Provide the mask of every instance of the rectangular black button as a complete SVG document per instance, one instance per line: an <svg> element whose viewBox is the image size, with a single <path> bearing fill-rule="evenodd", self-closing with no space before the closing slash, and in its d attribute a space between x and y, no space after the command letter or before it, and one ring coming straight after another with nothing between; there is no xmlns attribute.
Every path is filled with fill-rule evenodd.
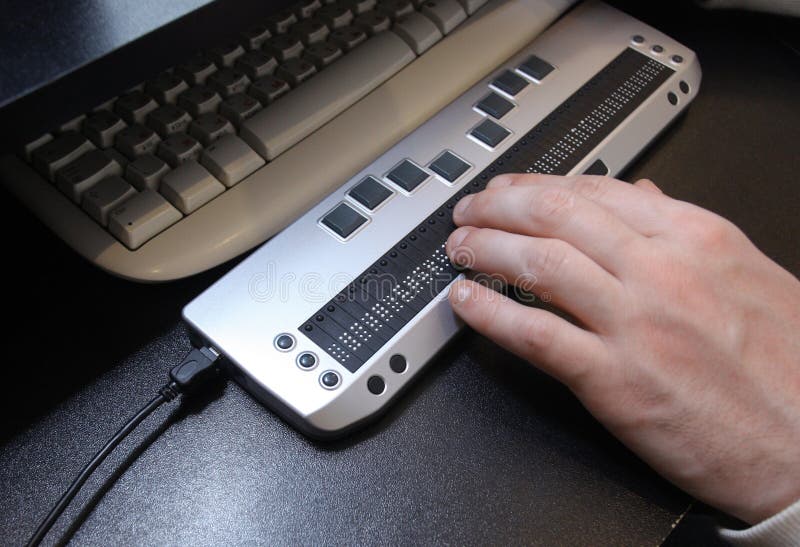
<svg viewBox="0 0 800 547"><path fill-rule="evenodd" d="M371 176L366 178L349 191L349 195L368 209L373 210L390 196L392 192Z"/></svg>
<svg viewBox="0 0 800 547"><path fill-rule="evenodd" d="M486 119L471 131L471 135L473 136L482 142L492 147L496 146L510 134L510 132L498 124L489 119Z"/></svg>
<svg viewBox="0 0 800 547"><path fill-rule="evenodd" d="M362 215L345 203L340 203L337 207L323 217L322 223L343 238L347 238L352 233L368 219Z"/></svg>
<svg viewBox="0 0 800 547"><path fill-rule="evenodd" d="M512 96L516 95L529 84L525 79L509 70L507 70L492 81L492 85L504 92Z"/></svg>
<svg viewBox="0 0 800 547"><path fill-rule="evenodd" d="M602 160L598 159L590 165L584 172L583 174L590 175L600 175L604 176L609 174L609 170Z"/></svg>
<svg viewBox="0 0 800 547"><path fill-rule="evenodd" d="M512 102L504 98L495 92L492 92L484 98L475 106L480 110L496 119L500 119L512 109L514 105Z"/></svg>
<svg viewBox="0 0 800 547"><path fill-rule="evenodd" d="M519 70L525 74L539 81L543 80L548 74L554 70L554 67L540 58L534 55L532 55L523 63L519 66Z"/></svg>
<svg viewBox="0 0 800 547"><path fill-rule="evenodd" d="M430 169L438 174L451 183L457 179L469 169L470 165L462 160L454 154L448 151L446 151L441 155L430 165Z"/></svg>
<svg viewBox="0 0 800 547"><path fill-rule="evenodd" d="M387 175L390 180L407 191L412 191L428 178L428 174L408 160L404 160Z"/></svg>

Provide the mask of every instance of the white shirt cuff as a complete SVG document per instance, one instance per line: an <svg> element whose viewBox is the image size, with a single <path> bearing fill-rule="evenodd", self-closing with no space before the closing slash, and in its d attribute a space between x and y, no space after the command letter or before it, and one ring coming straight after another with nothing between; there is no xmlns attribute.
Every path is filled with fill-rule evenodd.
<svg viewBox="0 0 800 547"><path fill-rule="evenodd" d="M800 499L779 513L749 528L741 530L720 529L720 536L736 547L800 547Z"/></svg>

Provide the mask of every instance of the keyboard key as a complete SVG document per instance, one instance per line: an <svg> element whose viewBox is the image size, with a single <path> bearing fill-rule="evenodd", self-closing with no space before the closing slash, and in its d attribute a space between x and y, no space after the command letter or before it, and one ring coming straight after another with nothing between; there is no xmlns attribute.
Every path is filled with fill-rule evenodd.
<svg viewBox="0 0 800 547"><path fill-rule="evenodd" d="M145 190L129 198L121 205L113 209L109 215L108 228L111 233L131 250L135 250L149 240L182 218L181 213L176 209L162 196L151 190Z"/></svg>
<svg viewBox="0 0 800 547"><path fill-rule="evenodd" d="M95 149L84 154L79 158L56 172L56 184L60 190L76 203L80 203L82 193L107 176L122 174L122 167L115 161L107 156L104 151Z"/></svg>
<svg viewBox="0 0 800 547"><path fill-rule="evenodd" d="M408 15L414 13L414 5L408 0L379 0L376 7L376 10L386 15L394 21Z"/></svg>
<svg viewBox="0 0 800 547"><path fill-rule="evenodd" d="M376 7L376 0L352 0L349 4L349 6L356 15L362 14L372 10Z"/></svg>
<svg viewBox="0 0 800 547"><path fill-rule="evenodd" d="M261 105L259 101L248 95L240 93L225 100L220 106L220 114L226 117L238 128L243 122L261 109Z"/></svg>
<svg viewBox="0 0 800 547"><path fill-rule="evenodd" d="M83 133L92 141L94 145L100 148L110 148L113 144L115 135L120 131L126 127L125 123L118 115L113 112L104 110L100 110L88 116L83 125Z"/></svg>
<svg viewBox="0 0 800 547"><path fill-rule="evenodd" d="M271 160L333 118L393 75L416 58L413 52L400 37L392 33L383 33L372 38L369 47L359 48L346 55L283 99L279 108L266 108L245 122L240 129L242 138L265 159Z"/></svg>
<svg viewBox="0 0 800 547"><path fill-rule="evenodd" d="M33 166L43 175L51 181L55 181L55 172L94 148L91 142L84 136L74 131L70 131L63 134L35 149L31 154Z"/></svg>
<svg viewBox="0 0 800 547"><path fill-rule="evenodd" d="M316 68L314 64L304 59L297 58L291 59L280 65L276 71L276 76L286 81L294 87L298 85L312 76L317 72Z"/></svg>
<svg viewBox="0 0 800 547"><path fill-rule="evenodd" d="M323 43L313 44L306 49L304 53L304 58L313 63L317 68L319 70L330 64L337 59L342 56L343 53L341 49L336 43L329 40Z"/></svg>
<svg viewBox="0 0 800 547"><path fill-rule="evenodd" d="M201 54L197 54L185 63L179 66L176 70L176 74L182 78L190 85L200 85L204 84L207 78L217 70L216 65L208 58Z"/></svg>
<svg viewBox="0 0 800 547"><path fill-rule="evenodd" d="M420 55L444 37L438 28L431 20L419 13L415 12L398 21L392 30L401 37L411 48L415 54Z"/></svg>
<svg viewBox="0 0 800 547"><path fill-rule="evenodd" d="M318 0L300 0L300 2L295 5L295 11L299 18L304 19L310 18L318 9L322 7L322 3Z"/></svg>
<svg viewBox="0 0 800 547"><path fill-rule="evenodd" d="M115 111L129 124L144 124L147 115L158 107L158 103L151 97L141 91L135 91L120 97L115 104Z"/></svg>
<svg viewBox="0 0 800 547"><path fill-rule="evenodd" d="M146 189L157 191L159 187L160 182L164 175L170 171L170 169L166 162L152 154L144 154L128 164L125 173L125 177L137 190L142 191Z"/></svg>
<svg viewBox="0 0 800 547"><path fill-rule="evenodd" d="M245 53L243 46L235 42L231 42L226 44L212 48L209 53L211 58L220 69L227 67L232 67L235 61Z"/></svg>
<svg viewBox="0 0 800 547"><path fill-rule="evenodd" d="M493 148L497 146L501 142L510 135L509 131L498 124L487 118L472 130L470 134L477 139L482 142Z"/></svg>
<svg viewBox="0 0 800 547"><path fill-rule="evenodd" d="M470 165L454 154L450 151L446 151L430 164L430 169L449 182L454 182L469 169Z"/></svg>
<svg viewBox="0 0 800 547"><path fill-rule="evenodd" d="M163 138L176 133L185 132L192 120L188 113L179 107L170 104L166 104L158 108L149 114L147 118L147 125L153 129Z"/></svg>
<svg viewBox="0 0 800 547"><path fill-rule="evenodd" d="M194 160L189 160L165 175L161 182L160 193L165 197L178 209L184 214L190 214L223 192L226 188L218 181L204 168Z"/></svg>
<svg viewBox="0 0 800 547"><path fill-rule="evenodd" d="M415 189L427 179L429 175L423 170L408 160L404 160L387 174L387 178L405 190L410 192Z"/></svg>
<svg viewBox="0 0 800 547"><path fill-rule="evenodd" d="M345 203L340 203L337 207L323 217L322 223L341 237L346 239L349 236L359 227L367 221L367 218Z"/></svg>
<svg viewBox="0 0 800 547"><path fill-rule="evenodd" d="M321 20L326 22L328 26L331 30L347 26L353 21L354 17L353 11L347 6L342 4L335 3L326 5L319 9L315 16Z"/></svg>
<svg viewBox="0 0 800 547"><path fill-rule="evenodd" d="M158 145L158 155L172 167L174 168L183 163L190 160L197 160L202 152L202 147L198 141L184 133L178 133L169 136Z"/></svg>
<svg viewBox="0 0 800 547"><path fill-rule="evenodd" d="M252 82L260 78L274 73L278 63L275 57L262 51L250 51L238 59L236 63L236 67L247 75Z"/></svg>
<svg viewBox="0 0 800 547"><path fill-rule="evenodd" d="M498 89L512 96L516 95L529 84L525 79L509 70L506 70L492 81L491 84Z"/></svg>
<svg viewBox="0 0 800 547"><path fill-rule="evenodd" d="M332 32L330 37L331 41L337 44L345 51L349 51L367 40L367 34L359 28L352 26L338 28Z"/></svg>
<svg viewBox="0 0 800 547"><path fill-rule="evenodd" d="M274 101L291 90L288 83L281 79L274 76L267 76L258 80L252 84L249 90L249 94L256 98L260 103L265 105Z"/></svg>
<svg viewBox="0 0 800 547"><path fill-rule="evenodd" d="M271 31L264 25L260 25L247 30L242 33L242 37L246 49L253 51L259 50L262 46L272 35Z"/></svg>
<svg viewBox="0 0 800 547"><path fill-rule="evenodd" d="M110 158L114 160L124 169L128 165L130 160L115 148L109 148L104 150L105 154Z"/></svg>
<svg viewBox="0 0 800 547"><path fill-rule="evenodd" d="M421 13L432 20L445 36L452 31L466 19L467 15L457 0L426 0L421 7Z"/></svg>
<svg viewBox="0 0 800 547"><path fill-rule="evenodd" d="M203 114L211 112L212 113L216 112L222 100L221 96L215 90L203 85L197 85L184 92L178 99L178 106L187 111L195 118Z"/></svg>
<svg viewBox="0 0 800 547"><path fill-rule="evenodd" d="M236 135L227 135L215 142L203 151L200 161L215 177L224 183L226 187L231 187L264 165L265 161Z"/></svg>
<svg viewBox="0 0 800 547"><path fill-rule="evenodd" d="M488 0L459 0L459 2L467 14L467 15L471 15L475 13L479 8L486 4Z"/></svg>
<svg viewBox="0 0 800 547"><path fill-rule="evenodd" d="M300 39L306 45L325 41L330 33L330 30L325 23L315 18L313 19L308 19L300 22L293 27L291 31L293 35Z"/></svg>
<svg viewBox="0 0 800 547"><path fill-rule="evenodd" d="M81 206L91 217L104 226L108 225L108 218L111 211L133 196L137 193L130 184L118 175L114 175L103 179L86 191L81 202Z"/></svg>
<svg viewBox="0 0 800 547"><path fill-rule="evenodd" d="M287 9L273 15L268 18L267 23L273 35L286 33L292 25L296 23L298 19L294 12Z"/></svg>
<svg viewBox="0 0 800 547"><path fill-rule="evenodd" d="M86 118L86 114L82 114L68 121L61 124L58 128L57 133L63 133L67 131L80 131L83 124Z"/></svg>
<svg viewBox="0 0 800 547"><path fill-rule="evenodd" d="M289 59L297 57L301 54L304 48L302 41L297 37L287 34L284 34L274 37L269 40L265 46L265 49L273 54L280 62L284 62Z"/></svg>
<svg viewBox="0 0 800 547"><path fill-rule="evenodd" d="M167 72L163 72L153 80L146 85L146 92L152 96L162 104L174 104L178 96L190 87L181 77L176 74Z"/></svg>
<svg viewBox="0 0 800 547"><path fill-rule="evenodd" d="M548 74L554 70L554 67L540 58L534 55L532 55L525 60L518 68L518 70L536 80L539 81L543 80Z"/></svg>
<svg viewBox="0 0 800 547"><path fill-rule="evenodd" d="M514 104L510 101L494 92L492 92L477 103L476 107L483 112L497 119L501 118L513 108Z"/></svg>
<svg viewBox="0 0 800 547"><path fill-rule="evenodd" d="M49 133L45 133L39 137L25 144L22 148L22 153L26 161L30 162L33 151L45 144L53 140L53 135Z"/></svg>
<svg viewBox="0 0 800 547"><path fill-rule="evenodd" d="M363 180L349 191L349 195L369 210L373 210L379 205L392 195L392 191L387 188L371 176Z"/></svg>
<svg viewBox="0 0 800 547"><path fill-rule="evenodd" d="M229 68L223 68L210 76L207 81L207 85L215 90L224 98L226 98L238 93L244 93L250 84L250 80L246 74L240 70Z"/></svg>
<svg viewBox="0 0 800 547"><path fill-rule="evenodd" d="M115 138L115 147L131 160L141 155L154 152L158 146L160 139L158 135L151 129L142 125L134 124L120 131Z"/></svg>
<svg viewBox="0 0 800 547"><path fill-rule="evenodd" d="M391 26L391 21L387 15L377 11L369 11L371 12L364 13L356 17L353 23L354 26L362 30L371 37L383 31L389 30Z"/></svg>

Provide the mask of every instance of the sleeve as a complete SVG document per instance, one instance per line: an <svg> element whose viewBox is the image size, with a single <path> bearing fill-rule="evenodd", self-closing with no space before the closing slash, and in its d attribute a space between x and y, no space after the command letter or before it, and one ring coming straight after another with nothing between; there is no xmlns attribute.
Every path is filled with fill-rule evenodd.
<svg viewBox="0 0 800 547"><path fill-rule="evenodd" d="M725 8L742 9L795 16L800 16L800 0L697 0L700 5L707 8Z"/></svg>
<svg viewBox="0 0 800 547"><path fill-rule="evenodd" d="M794 503L779 513L749 528L742 530L719 529L720 536L734 546L739 547L800 547L800 499Z"/></svg>

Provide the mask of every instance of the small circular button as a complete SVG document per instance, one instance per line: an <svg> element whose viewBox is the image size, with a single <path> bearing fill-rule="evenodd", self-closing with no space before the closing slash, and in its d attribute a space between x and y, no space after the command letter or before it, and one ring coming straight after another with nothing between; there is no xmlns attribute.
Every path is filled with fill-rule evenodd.
<svg viewBox="0 0 800 547"><path fill-rule="evenodd" d="M652 48L652 52L658 54L663 53L664 49L661 45L654 45Z"/></svg>
<svg viewBox="0 0 800 547"><path fill-rule="evenodd" d="M684 81L680 81L679 84L679 88L682 93L687 94L689 93L690 89L690 87L688 83Z"/></svg>
<svg viewBox="0 0 800 547"><path fill-rule="evenodd" d="M683 60L684 60L682 56L676 54L671 57L672 62L676 64L679 64L683 62Z"/></svg>
<svg viewBox="0 0 800 547"><path fill-rule="evenodd" d="M326 389L334 389L338 387L340 383L340 378L339 374L334 371L329 370L322 373L319 380L321 385Z"/></svg>
<svg viewBox="0 0 800 547"><path fill-rule="evenodd" d="M313 353L309 352L304 352L299 355L297 359L297 365L302 369L306 370L310 370L314 368L317 364L317 357Z"/></svg>
<svg viewBox="0 0 800 547"><path fill-rule="evenodd" d="M368 379L367 384L368 389L372 394L377 395L382 394L385 390L385 382L380 376L374 375Z"/></svg>
<svg viewBox="0 0 800 547"><path fill-rule="evenodd" d="M669 103L673 105L677 105L678 101L678 96L673 92L669 92L667 96Z"/></svg>
<svg viewBox="0 0 800 547"><path fill-rule="evenodd" d="M284 333L277 336L274 342L276 348L282 351L288 351L292 349L295 344L295 340L293 336L289 334Z"/></svg>
<svg viewBox="0 0 800 547"><path fill-rule="evenodd" d="M407 369L407 362L404 356L399 354L394 354L390 359L389 365L392 371L399 374L405 372Z"/></svg>
<svg viewBox="0 0 800 547"><path fill-rule="evenodd" d="M639 35L634 35L632 38L632 42L636 44L640 44L644 43L645 40L643 36Z"/></svg>

